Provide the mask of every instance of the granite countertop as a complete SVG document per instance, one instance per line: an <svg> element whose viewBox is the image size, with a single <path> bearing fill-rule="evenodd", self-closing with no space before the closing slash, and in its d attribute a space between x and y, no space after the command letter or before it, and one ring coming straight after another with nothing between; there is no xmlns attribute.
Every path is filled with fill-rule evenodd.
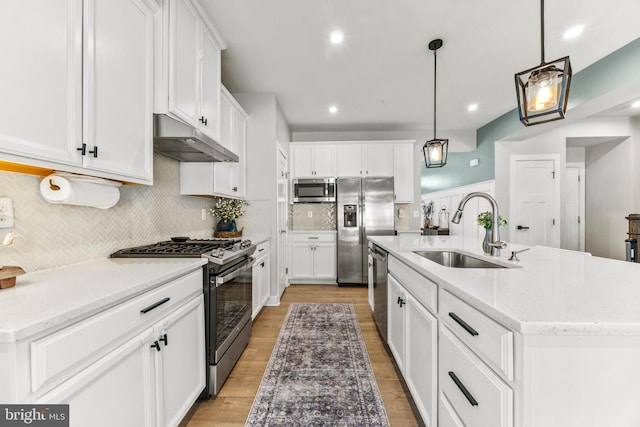
<svg viewBox="0 0 640 427"><path fill-rule="evenodd" d="M0 290L0 342L13 342L36 334L46 329L58 327L83 319L195 270L207 263L205 258L109 258L95 261L28 273L17 278L15 287Z"/></svg>
<svg viewBox="0 0 640 427"><path fill-rule="evenodd" d="M528 251L518 254L519 262L508 261L510 251L523 249L527 247L509 244L498 259L482 254L480 239L455 236L424 236L402 235L398 236L378 236L369 238L403 262L476 308L514 330L524 334L625 335L640 335L640 264L591 256L585 253L539 246L534 246ZM415 254L414 250L434 250L439 249L455 249L512 267L499 269L470 269L445 267Z"/></svg>

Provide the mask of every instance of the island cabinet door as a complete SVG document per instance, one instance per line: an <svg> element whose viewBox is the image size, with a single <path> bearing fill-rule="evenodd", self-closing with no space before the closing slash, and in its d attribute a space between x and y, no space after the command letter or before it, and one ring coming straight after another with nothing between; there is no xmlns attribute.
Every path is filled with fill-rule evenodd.
<svg viewBox="0 0 640 427"><path fill-rule="evenodd" d="M404 352L405 330L405 313L406 296L400 284L390 273L388 276L388 289L387 293L388 297L387 304L388 308L387 341L392 354L400 370L404 375Z"/></svg>
<svg viewBox="0 0 640 427"><path fill-rule="evenodd" d="M410 295L406 295L405 328L405 348L404 377L416 405L427 427L437 427L437 416L436 412L437 402L437 318L430 313L416 300Z"/></svg>
<svg viewBox="0 0 640 427"><path fill-rule="evenodd" d="M124 344L39 399L36 404L69 404L70 418L70 427L95 426L151 427L156 424L153 418L153 393L154 381L151 374L153 361L148 349L152 341L152 330L149 329Z"/></svg>

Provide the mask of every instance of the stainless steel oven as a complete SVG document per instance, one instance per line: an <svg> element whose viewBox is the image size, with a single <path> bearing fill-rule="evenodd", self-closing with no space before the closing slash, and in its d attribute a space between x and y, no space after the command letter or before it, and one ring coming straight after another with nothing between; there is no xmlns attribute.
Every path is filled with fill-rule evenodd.
<svg viewBox="0 0 640 427"><path fill-rule="evenodd" d="M209 386L209 393L216 396L248 342L251 334L252 288L252 269L254 258L248 257L241 262L219 273L210 273L209 278L210 318L209 322L208 339L210 349L209 360L210 379Z"/></svg>

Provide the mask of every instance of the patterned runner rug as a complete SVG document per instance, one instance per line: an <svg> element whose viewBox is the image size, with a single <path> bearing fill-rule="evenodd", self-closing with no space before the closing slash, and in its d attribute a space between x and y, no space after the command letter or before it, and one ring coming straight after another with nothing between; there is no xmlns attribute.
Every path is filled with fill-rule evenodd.
<svg viewBox="0 0 640 427"><path fill-rule="evenodd" d="M269 426L390 426L387 418L352 304L292 304L280 333L246 423L247 427Z"/></svg>

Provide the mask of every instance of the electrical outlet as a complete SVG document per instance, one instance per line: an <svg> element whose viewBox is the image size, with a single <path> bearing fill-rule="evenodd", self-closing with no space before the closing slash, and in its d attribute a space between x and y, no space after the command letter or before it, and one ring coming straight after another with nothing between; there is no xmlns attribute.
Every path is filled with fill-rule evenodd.
<svg viewBox="0 0 640 427"><path fill-rule="evenodd" d="M413 213L414 218L418 218L420 215L420 211L418 210L414 210Z"/></svg>
<svg viewBox="0 0 640 427"><path fill-rule="evenodd" d="M206 221L207 219L207 210L204 208L202 208L201 211L201 219L202 221Z"/></svg>
<svg viewBox="0 0 640 427"><path fill-rule="evenodd" d="M307 211L307 216L308 218L312 218L313 214L313 212L311 211Z"/></svg>
<svg viewBox="0 0 640 427"><path fill-rule="evenodd" d="M0 228L10 228L14 226L14 221L13 204L12 199L8 198L0 198Z"/></svg>

